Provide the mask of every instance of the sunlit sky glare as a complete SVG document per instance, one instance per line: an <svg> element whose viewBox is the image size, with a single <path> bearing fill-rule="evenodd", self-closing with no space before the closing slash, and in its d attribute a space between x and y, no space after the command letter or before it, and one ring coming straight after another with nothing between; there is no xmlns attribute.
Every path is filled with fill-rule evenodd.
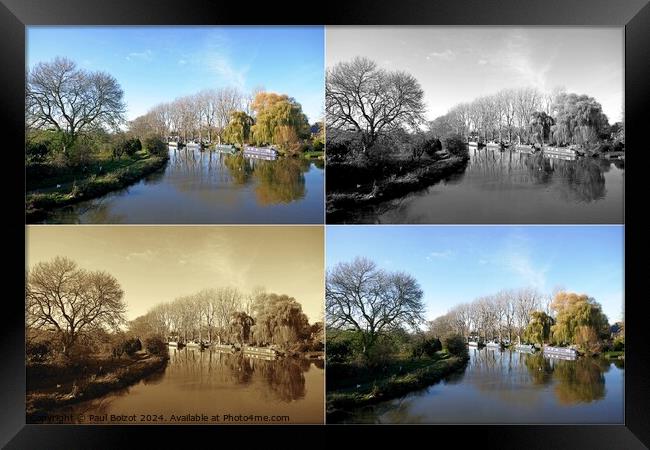
<svg viewBox="0 0 650 450"><path fill-rule="evenodd" d="M49 61L58 56L64 56L75 61L84 69L106 71L115 77L123 88L128 108L127 119L134 119L158 103L170 101L177 97L195 93L203 89L233 86L249 92L256 87L292 96L301 104L311 123L322 117L324 110L324 27L241 26L205 27L108 27L28 27L27 32L27 66L32 67L39 62Z"/></svg>
<svg viewBox="0 0 650 450"><path fill-rule="evenodd" d="M590 95L600 102L611 124L621 120L624 100L624 39L623 28L477 27L328 27L326 31L326 58L328 68L341 61L348 61L357 56L369 57L385 69L407 71L417 78L423 88L428 109L427 116L429 121L444 114L453 106L506 88L532 86L548 92L557 87L563 87L569 92Z"/></svg>
<svg viewBox="0 0 650 450"><path fill-rule="evenodd" d="M27 227L27 268L41 261L49 261L58 256L68 257L86 270L103 270L115 276L125 293L129 321L145 313L156 304L173 300L178 297L195 293L203 289L230 286L238 288L246 294L259 286L270 292L292 296L300 302L311 323L323 319L324 299L324 270L323 227L309 226L107 226L65 226L48 225Z"/></svg>
<svg viewBox="0 0 650 450"><path fill-rule="evenodd" d="M357 256L365 256L376 262L378 266L390 271L404 271L414 276L423 288L426 307L426 316L429 320L444 314L453 306L506 289L526 287L536 288L543 294L550 294L557 288L593 296L602 306L611 323L622 319L624 295L623 278L623 226L362 226L328 226L326 234L328 271L341 261L351 261Z"/></svg>

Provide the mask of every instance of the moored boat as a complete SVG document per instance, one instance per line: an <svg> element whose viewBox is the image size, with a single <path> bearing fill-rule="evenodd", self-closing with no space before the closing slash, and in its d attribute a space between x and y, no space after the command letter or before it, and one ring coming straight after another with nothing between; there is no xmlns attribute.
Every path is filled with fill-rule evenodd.
<svg viewBox="0 0 650 450"><path fill-rule="evenodd" d="M543 354L546 356L564 359L575 359L578 357L578 353L576 349L568 347L561 347L543 346Z"/></svg>

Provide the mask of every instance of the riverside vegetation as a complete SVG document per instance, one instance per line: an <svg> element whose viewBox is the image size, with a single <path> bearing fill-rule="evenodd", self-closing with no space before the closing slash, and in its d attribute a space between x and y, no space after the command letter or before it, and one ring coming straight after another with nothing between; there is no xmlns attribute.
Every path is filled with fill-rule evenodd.
<svg viewBox="0 0 650 450"><path fill-rule="evenodd" d="M423 320L424 306L422 300L423 293L415 279L410 275L399 272L391 273L378 268L371 260L358 258L348 263L338 263L328 275L326 287L327 323L327 419L329 423L343 422L356 410L362 407L401 396L409 392L424 388L465 367L469 357L464 339L460 335L450 334L442 340L418 329Z"/></svg>
<svg viewBox="0 0 650 450"><path fill-rule="evenodd" d="M31 422L48 422L48 414L57 409L103 396L128 387L151 375L165 370L170 356L168 342L174 341L180 344L194 342L202 348L216 344L231 345L233 350L251 345L272 350L274 355L322 362L324 346L324 328L321 322L310 324L299 303L292 297L265 292L259 288L247 296L232 288L209 289L155 306L146 314L128 322L125 317L124 293L117 279L104 271L87 271L68 258L57 257L50 261L37 263L27 272L26 307L26 325L27 419ZM288 363L277 367L292 366Z"/></svg>
<svg viewBox="0 0 650 450"><path fill-rule="evenodd" d="M345 212L356 206L362 206L402 196L411 191L423 188L463 168L469 159L467 146L458 135L444 136L442 139L423 129L425 108L423 91L419 83L412 75L400 71L390 72L378 67L374 61L358 57L349 62L339 63L327 72L326 87L326 110L328 137L327 215L330 222L344 222L351 217Z"/></svg>
<svg viewBox="0 0 650 450"><path fill-rule="evenodd" d="M309 124L300 104L288 95L257 90L247 95L234 88L208 89L152 107L146 114L127 122L124 93L118 81L106 72L84 70L70 59L58 57L52 61L37 63L27 74L26 105L26 216L28 222L44 221L54 209L105 195L109 192L124 188L165 167L169 158L168 139L176 140L181 144L191 142L199 143L201 149L214 149L215 144L233 144L240 150L245 144L274 146L282 156L314 160L317 166L322 166L324 143L324 128L322 122Z"/></svg>

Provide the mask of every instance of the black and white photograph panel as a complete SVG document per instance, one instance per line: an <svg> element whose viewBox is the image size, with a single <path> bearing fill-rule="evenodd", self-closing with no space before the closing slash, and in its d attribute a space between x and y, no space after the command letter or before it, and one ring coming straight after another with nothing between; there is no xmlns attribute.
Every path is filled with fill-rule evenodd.
<svg viewBox="0 0 650 450"><path fill-rule="evenodd" d="M624 39L623 28L481 27L338 27L326 29L327 223L590 223L596 224L623 223L625 157L624 74Z"/></svg>

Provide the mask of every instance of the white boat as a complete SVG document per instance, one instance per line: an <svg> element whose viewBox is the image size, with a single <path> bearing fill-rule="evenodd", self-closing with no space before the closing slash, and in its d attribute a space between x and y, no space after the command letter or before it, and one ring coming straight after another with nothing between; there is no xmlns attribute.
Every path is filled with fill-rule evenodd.
<svg viewBox="0 0 650 450"><path fill-rule="evenodd" d="M545 356L547 356L564 359L575 359L578 357L578 353L576 349L568 347L561 347L543 346L543 352Z"/></svg>
<svg viewBox="0 0 650 450"><path fill-rule="evenodd" d="M244 156L253 158L266 159L272 160L277 158L278 154L277 150L271 147L257 147L245 146L243 152Z"/></svg>
<svg viewBox="0 0 650 450"><path fill-rule="evenodd" d="M173 147L178 147L178 141L169 141L168 144L168 146Z"/></svg>
<svg viewBox="0 0 650 450"><path fill-rule="evenodd" d="M471 347L479 347L479 342L475 341L469 341L468 344Z"/></svg>
<svg viewBox="0 0 650 450"><path fill-rule="evenodd" d="M494 341L490 341L486 343L486 347L499 348L501 347L501 344L498 342Z"/></svg>

